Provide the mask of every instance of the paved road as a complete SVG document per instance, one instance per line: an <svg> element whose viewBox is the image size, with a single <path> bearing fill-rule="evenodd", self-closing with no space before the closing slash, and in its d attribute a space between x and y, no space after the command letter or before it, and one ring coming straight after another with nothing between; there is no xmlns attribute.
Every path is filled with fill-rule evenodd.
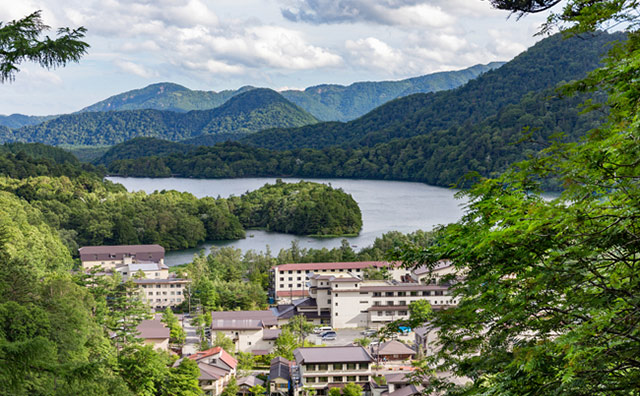
<svg viewBox="0 0 640 396"><path fill-rule="evenodd" d="M185 331L186 335L186 340L185 344L182 349L183 355L189 355L194 353L198 351L199 347L199 338L197 335L196 327L192 326L190 322L190 318L184 318L181 322Z"/></svg>

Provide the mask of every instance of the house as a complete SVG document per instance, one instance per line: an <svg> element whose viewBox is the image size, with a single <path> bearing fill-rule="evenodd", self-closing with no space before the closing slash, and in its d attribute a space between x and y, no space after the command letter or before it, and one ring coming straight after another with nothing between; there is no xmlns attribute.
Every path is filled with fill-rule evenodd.
<svg viewBox="0 0 640 396"><path fill-rule="evenodd" d="M270 352L274 348L275 340L279 335L280 331L277 327L278 323L278 319L272 310L264 310L262 311L232 311L212 312L211 334L212 338L215 337L215 333L219 332L232 339L238 352L250 352L256 354L265 354Z"/></svg>
<svg viewBox="0 0 640 396"><path fill-rule="evenodd" d="M317 396L327 396L329 388L342 387L348 383L355 383L362 386L366 396L370 394L370 383L372 376L371 366L374 358L362 346L336 346L330 347L297 348L294 352L297 370L296 375L299 379L298 387L302 388L307 387L315 389Z"/></svg>
<svg viewBox="0 0 640 396"><path fill-rule="evenodd" d="M164 265L165 249L161 246L154 243L149 245L127 245L105 246L85 246L78 249L83 269L87 270L92 268L99 267L105 270L111 270L121 266L138 263L158 263Z"/></svg>
<svg viewBox="0 0 640 396"><path fill-rule="evenodd" d="M154 319L152 320L144 320L137 326L138 338L142 338L145 345L153 345L155 349L169 352L170 329L158 319Z"/></svg>
<svg viewBox="0 0 640 396"><path fill-rule="evenodd" d="M272 267L271 272L271 297L277 302L290 302L295 298L309 297L309 288L307 284L307 278L313 274L326 274L330 273L343 274L352 274L355 276L362 277L366 268L380 268L385 267L389 269L391 277L397 280L410 272L399 265L401 263L381 261L366 261L364 262L311 263L294 263L281 265Z"/></svg>
<svg viewBox="0 0 640 396"><path fill-rule="evenodd" d="M293 363L286 359L281 357L276 357L270 361L270 370L268 379L269 383L267 391L270 396L288 396L292 394L292 383L291 368Z"/></svg>
<svg viewBox="0 0 640 396"><path fill-rule="evenodd" d="M186 358L197 362L200 373L198 380L200 387L206 396L215 396L220 395L228 383L236 374L237 360L220 347L215 347L205 351L200 351ZM180 359L173 365L176 366L180 363Z"/></svg>
<svg viewBox="0 0 640 396"><path fill-rule="evenodd" d="M254 375L250 375L245 377L239 378L237 380L238 389L237 396L247 396L251 395L250 389L256 386L264 386L264 381Z"/></svg>
<svg viewBox="0 0 640 396"><path fill-rule="evenodd" d="M372 347L372 351L375 357L380 361L397 361L410 360L416 355L415 351L403 343L399 341L395 340L391 340L374 347Z"/></svg>

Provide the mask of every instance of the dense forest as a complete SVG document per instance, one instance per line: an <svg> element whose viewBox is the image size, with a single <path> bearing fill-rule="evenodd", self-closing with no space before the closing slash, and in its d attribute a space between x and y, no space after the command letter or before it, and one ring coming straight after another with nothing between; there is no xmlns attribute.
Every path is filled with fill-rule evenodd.
<svg viewBox="0 0 640 396"><path fill-rule="evenodd" d="M253 89L234 97L219 107L209 110L196 110L185 113L156 110L139 110L77 113L61 116L34 126L28 126L14 130L6 136L4 141L40 142L53 145L91 145L116 144L138 136L153 136L175 141L202 135L222 133L247 133L275 127L290 127L310 124L318 122L315 118L274 91L267 89Z"/></svg>
<svg viewBox="0 0 640 396"><path fill-rule="evenodd" d="M507 106L519 103L524 96L532 92L539 92L555 87L562 82L579 79L598 66L601 58L613 42L624 38L623 33L596 33L589 36L566 38L559 34L544 39L501 67L486 73L457 89L427 94L417 94L392 101L351 122L345 123L322 123L291 129L274 129L259 132L243 138L242 142L260 147L281 150L299 148L354 147L365 146L369 147L398 138L406 138L421 135L430 135L434 132L481 122Z"/></svg>
<svg viewBox="0 0 640 396"><path fill-rule="evenodd" d="M553 137L561 140L576 141L588 131L599 125L606 112L592 112L581 115L580 104L587 99L601 100L598 95L582 95L562 99L551 90L526 95L518 104L508 106L480 123L467 123L427 135L396 139L370 147L350 148L299 149L280 151L252 147L236 142L223 143L213 147L191 147L180 144L153 139L134 140L112 147L99 162L107 165L109 173L124 176L166 177L177 176L206 178L274 176L362 178L417 181L439 186L468 185L470 181L463 179L470 172L477 172L483 176L498 175L511 164L536 153ZM157 156L147 157L149 152L158 152Z"/></svg>
<svg viewBox="0 0 640 396"><path fill-rule="evenodd" d="M252 193L230 199L196 198L192 194L173 191L162 191L149 194L142 192L129 193L120 185L103 180L101 170L88 165L79 165L63 150L42 145L4 145L7 152L0 156L0 188L7 202L2 208L20 204L37 211L37 218L57 232L69 251L75 254L78 247L84 245L159 243L169 250L192 247L206 240L222 240L243 238L246 227L261 227L297 234L357 234L361 227L361 213L354 200L342 191L312 183L268 185ZM261 223L257 224L248 213L262 213ZM11 228L15 226L7 216L0 225ZM302 225L299 220L309 218L319 221ZM257 201L255 196L268 195L269 200ZM27 152L38 153L42 158L33 158ZM280 210L275 211L265 208L274 205ZM24 237L27 244L30 238ZM28 214L32 209L25 209Z"/></svg>

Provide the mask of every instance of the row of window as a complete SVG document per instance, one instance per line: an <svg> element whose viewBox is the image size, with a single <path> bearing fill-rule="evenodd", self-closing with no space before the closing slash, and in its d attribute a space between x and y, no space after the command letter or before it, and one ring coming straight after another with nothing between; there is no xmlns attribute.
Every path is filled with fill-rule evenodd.
<svg viewBox="0 0 640 396"><path fill-rule="evenodd" d="M171 284L170 283L169 288L181 288L184 286L181 284ZM155 285L147 285L143 284L142 287L145 288L153 288L154 286ZM163 286L160 284L156 284L155 287L157 288L161 288Z"/></svg>
<svg viewBox="0 0 640 396"><path fill-rule="evenodd" d="M395 292L373 292L373 297L383 297L381 296L389 297L398 296L396 297L411 296L438 296L447 295L446 291L442 290L438 290L436 291L413 291L407 292L403 291Z"/></svg>
<svg viewBox="0 0 640 396"><path fill-rule="evenodd" d="M330 369L333 371L348 370L346 371L359 370L369 370L369 363L345 363L347 364L339 363L335 363L330 365L328 364L309 364L305 365L305 371L326 371Z"/></svg>
<svg viewBox="0 0 640 396"><path fill-rule="evenodd" d="M180 302L183 300L180 298L175 298L177 299L172 298L169 300L165 298L166 299L157 299L154 301L159 302L163 302L161 301L168 302L166 301L175 302ZM150 301L152 301L151 299Z"/></svg>
<svg viewBox="0 0 640 396"><path fill-rule="evenodd" d="M369 376L334 376L330 377L324 376L319 377L305 377L305 383L328 383L330 378L332 383L347 382L369 382Z"/></svg>
<svg viewBox="0 0 640 396"><path fill-rule="evenodd" d="M177 292L172 291L171 290L170 295L181 295L181 291L177 291ZM167 295L167 292L165 291L162 292L158 291L157 290L156 295ZM153 294L153 292L151 291L147 293L149 294L147 295L152 296Z"/></svg>
<svg viewBox="0 0 640 396"><path fill-rule="evenodd" d="M328 269L323 269L321 270L309 270L303 271L307 274L314 272L359 272L362 270L358 269L333 269L326 270ZM278 271L282 274L286 273L291 274L295 273L300 274L304 272L301 270L289 270L287 271Z"/></svg>

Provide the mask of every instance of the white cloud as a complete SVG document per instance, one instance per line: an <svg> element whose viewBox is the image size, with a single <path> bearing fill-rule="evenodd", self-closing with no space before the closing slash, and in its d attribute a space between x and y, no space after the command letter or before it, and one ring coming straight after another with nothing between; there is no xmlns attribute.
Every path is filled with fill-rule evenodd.
<svg viewBox="0 0 640 396"><path fill-rule="evenodd" d="M147 69L141 65L135 63L130 61L116 60L114 63L119 69L123 71L140 77L147 78L154 77L158 74L154 72Z"/></svg>
<svg viewBox="0 0 640 396"><path fill-rule="evenodd" d="M394 49L384 42L374 37L368 37L368 38L356 40L347 40L345 46L350 52L356 63L362 66L370 68L386 69L392 71L396 71L401 64L404 63L403 54L399 51Z"/></svg>

